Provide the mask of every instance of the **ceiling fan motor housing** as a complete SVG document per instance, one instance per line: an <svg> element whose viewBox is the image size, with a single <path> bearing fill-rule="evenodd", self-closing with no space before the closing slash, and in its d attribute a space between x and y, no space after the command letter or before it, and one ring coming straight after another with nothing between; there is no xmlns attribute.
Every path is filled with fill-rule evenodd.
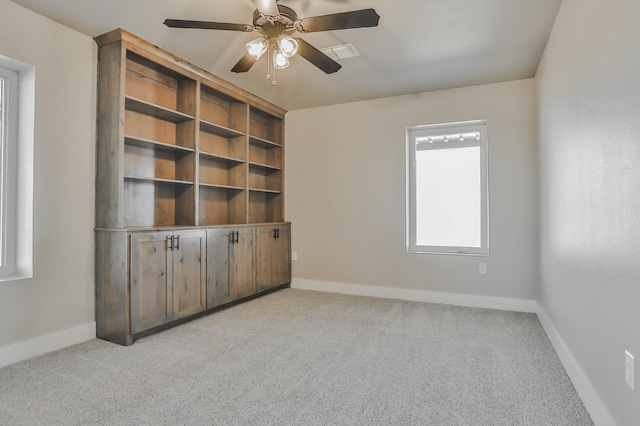
<svg viewBox="0 0 640 426"><path fill-rule="evenodd" d="M298 23L298 18L296 12L290 8L279 4L278 7L280 14L275 17L269 17L262 14L259 10L255 9L253 16L253 24L256 30L262 34L270 40L274 40L281 35L290 35L298 30L297 21Z"/></svg>

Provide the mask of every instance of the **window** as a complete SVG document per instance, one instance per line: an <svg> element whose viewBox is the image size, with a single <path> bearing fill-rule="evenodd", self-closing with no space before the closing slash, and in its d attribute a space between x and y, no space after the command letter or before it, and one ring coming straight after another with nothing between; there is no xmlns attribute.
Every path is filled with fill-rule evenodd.
<svg viewBox="0 0 640 426"><path fill-rule="evenodd" d="M16 255L16 199L17 173L16 169L17 161L17 147L18 77L15 71L0 67L0 276L12 275L15 271Z"/></svg>
<svg viewBox="0 0 640 426"><path fill-rule="evenodd" d="M483 255L488 254L488 197L486 120L407 127L407 251L420 253L463 254Z"/></svg>
<svg viewBox="0 0 640 426"><path fill-rule="evenodd" d="M0 283L33 277L33 183L35 116L35 85L36 71L34 66L0 54Z"/></svg>

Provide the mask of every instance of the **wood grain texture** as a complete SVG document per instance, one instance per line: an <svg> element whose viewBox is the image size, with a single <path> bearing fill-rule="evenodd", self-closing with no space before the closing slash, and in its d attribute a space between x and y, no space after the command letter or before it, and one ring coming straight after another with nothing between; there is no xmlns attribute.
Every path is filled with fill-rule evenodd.
<svg viewBox="0 0 640 426"><path fill-rule="evenodd" d="M181 318L196 314L206 309L206 273L207 259L206 255L207 245L207 233L203 230L174 231L175 244L172 252L173 258L173 294L174 298L173 313L173 318Z"/></svg>
<svg viewBox="0 0 640 426"><path fill-rule="evenodd" d="M131 302L131 325L132 333L137 333L164 324L172 319L173 301L174 296L172 283L173 263L171 258L172 253L169 249L169 239L173 232L136 233L131 235L130 280Z"/></svg>
<svg viewBox="0 0 640 426"><path fill-rule="evenodd" d="M272 260L272 283L271 287L277 286L291 282L291 225L278 225L278 238L276 239L272 248L271 256Z"/></svg>
<svg viewBox="0 0 640 426"><path fill-rule="evenodd" d="M282 222L284 218L284 110L234 86L121 29L96 38L99 48L99 80L96 219L96 316L99 337L126 345L132 343L135 335L143 335L199 315L206 310L248 299L273 289L277 282L290 282L290 265L281 264L289 259L290 244L280 251L277 240L258 240L254 223ZM229 232L238 232L237 242L229 244ZM179 237L180 249L171 250L169 242L177 242Z"/></svg>
<svg viewBox="0 0 640 426"><path fill-rule="evenodd" d="M124 136L123 118L124 106L124 101L121 94L124 89L124 79L123 50L120 42L107 45L99 51L98 69L100 74L98 89L98 108L97 117L98 121L97 138L96 203L98 207L96 214L96 227L115 228L123 226L124 213L123 194L123 148L120 142Z"/></svg>
<svg viewBox="0 0 640 426"><path fill-rule="evenodd" d="M255 229L251 227L249 228L240 228L235 230L238 234L238 242L231 245L230 263L231 265L231 278L233 285L233 298L238 299L253 295L256 291L255 280L255 247L254 243L255 239Z"/></svg>
<svg viewBox="0 0 640 426"><path fill-rule="evenodd" d="M283 223L271 226L262 226L256 227L256 284L258 292L291 282L290 254L291 250L291 226Z"/></svg>
<svg viewBox="0 0 640 426"><path fill-rule="evenodd" d="M129 345L133 343L133 339L130 324L130 299L128 273L128 264L129 256L126 232L96 231L95 260L96 300L95 306L96 324L96 334L98 338L105 339L123 345Z"/></svg>
<svg viewBox="0 0 640 426"><path fill-rule="evenodd" d="M207 229L207 309L211 309L229 302L233 300L229 258L230 254L230 233L233 231L229 228Z"/></svg>

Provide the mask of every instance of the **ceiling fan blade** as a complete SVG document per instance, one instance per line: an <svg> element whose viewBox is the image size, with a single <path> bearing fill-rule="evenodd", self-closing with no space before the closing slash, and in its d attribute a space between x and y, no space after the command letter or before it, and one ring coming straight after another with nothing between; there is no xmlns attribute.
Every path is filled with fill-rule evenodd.
<svg viewBox="0 0 640 426"><path fill-rule="evenodd" d="M279 16L279 10L277 5L276 0L255 0L256 7L261 14L268 16Z"/></svg>
<svg viewBox="0 0 640 426"><path fill-rule="evenodd" d="M248 32L255 30L252 25L244 24L224 23L205 21L186 20L174 19L167 19L163 22L166 26L174 28L186 28L201 29L224 30Z"/></svg>
<svg viewBox="0 0 640 426"><path fill-rule="evenodd" d="M256 61L247 53L245 53L245 54L232 69L231 71L237 73L241 73L249 71Z"/></svg>
<svg viewBox="0 0 640 426"><path fill-rule="evenodd" d="M314 17L306 18L303 19L301 25L303 32L315 32L354 28L371 27L377 27L380 17L374 9L366 9Z"/></svg>
<svg viewBox="0 0 640 426"><path fill-rule="evenodd" d="M342 66L338 63L307 42L300 38L296 38L298 45L298 53L307 60L327 74L336 73Z"/></svg>

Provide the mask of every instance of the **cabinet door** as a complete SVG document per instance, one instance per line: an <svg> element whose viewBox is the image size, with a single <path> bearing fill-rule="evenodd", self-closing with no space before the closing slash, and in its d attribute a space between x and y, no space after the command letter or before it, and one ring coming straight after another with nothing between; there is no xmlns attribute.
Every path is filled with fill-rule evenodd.
<svg viewBox="0 0 640 426"><path fill-rule="evenodd" d="M277 286L291 282L291 262L290 258L291 248L291 229L290 225L278 226L278 238L274 240L271 256L272 262L272 285Z"/></svg>
<svg viewBox="0 0 640 426"><path fill-rule="evenodd" d="M174 232L173 257L173 314L175 318L185 317L205 310L206 302L206 231L200 230Z"/></svg>
<svg viewBox="0 0 640 426"><path fill-rule="evenodd" d="M272 263L273 248L275 241L275 227L256 227L256 280L257 291L261 291L270 288L272 285Z"/></svg>
<svg viewBox="0 0 640 426"><path fill-rule="evenodd" d="M172 271L171 252L169 248L169 239L173 233L170 232L132 234L130 238L130 255L131 332L136 333L163 324L171 319L173 298L172 289Z"/></svg>
<svg viewBox="0 0 640 426"><path fill-rule="evenodd" d="M276 286L290 282L291 278L290 273L290 236L291 234L289 225L272 227L258 227L256 232L257 236L257 252L256 256L257 260L256 282L258 291L262 291Z"/></svg>
<svg viewBox="0 0 640 426"><path fill-rule="evenodd" d="M230 273L229 259L231 236L232 229L227 228L211 229L207 231L207 308L210 309L231 301L233 297Z"/></svg>
<svg viewBox="0 0 640 426"><path fill-rule="evenodd" d="M230 245L231 257L230 255L231 269L231 277L233 285L232 290L233 298L237 299L250 296L256 293L255 278L255 254L254 243L255 233L254 228L242 228L236 230L237 234L237 242Z"/></svg>

